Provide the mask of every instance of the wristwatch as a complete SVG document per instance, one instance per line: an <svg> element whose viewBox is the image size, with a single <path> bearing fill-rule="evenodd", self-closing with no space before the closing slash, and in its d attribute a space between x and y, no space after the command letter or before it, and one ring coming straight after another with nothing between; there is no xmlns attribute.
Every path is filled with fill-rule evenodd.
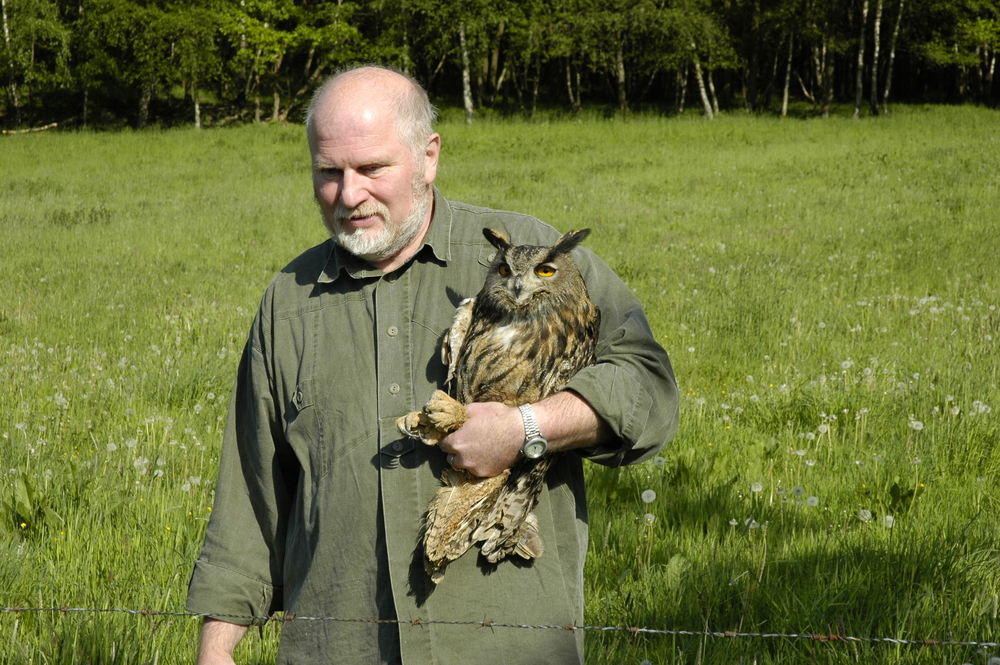
<svg viewBox="0 0 1000 665"><path fill-rule="evenodd" d="M521 449L521 454L525 457L533 460L541 458L546 452L548 448L548 441L542 436L536 420L534 412L530 404L525 404L518 407L521 415L525 433L525 439Z"/></svg>

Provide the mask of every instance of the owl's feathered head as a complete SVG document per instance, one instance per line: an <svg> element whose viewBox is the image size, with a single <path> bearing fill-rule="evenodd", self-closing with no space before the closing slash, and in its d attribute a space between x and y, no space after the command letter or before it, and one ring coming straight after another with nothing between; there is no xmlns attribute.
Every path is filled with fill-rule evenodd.
<svg viewBox="0 0 1000 665"><path fill-rule="evenodd" d="M586 288L579 270L570 254L590 233L590 228L566 232L552 246L513 245L503 232L489 228L483 228L483 235L498 250L483 288L476 301L485 300L498 314L518 312L521 316L528 311L538 311L560 305L568 299L586 297Z"/></svg>

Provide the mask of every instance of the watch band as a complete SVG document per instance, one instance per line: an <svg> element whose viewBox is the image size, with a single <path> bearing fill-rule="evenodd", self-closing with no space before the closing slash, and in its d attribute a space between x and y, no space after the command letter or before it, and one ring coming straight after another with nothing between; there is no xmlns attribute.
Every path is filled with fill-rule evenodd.
<svg viewBox="0 0 1000 665"><path fill-rule="evenodd" d="M520 411L524 428L524 435L525 441L535 438L541 438L541 434L531 403L518 406L518 410Z"/></svg>

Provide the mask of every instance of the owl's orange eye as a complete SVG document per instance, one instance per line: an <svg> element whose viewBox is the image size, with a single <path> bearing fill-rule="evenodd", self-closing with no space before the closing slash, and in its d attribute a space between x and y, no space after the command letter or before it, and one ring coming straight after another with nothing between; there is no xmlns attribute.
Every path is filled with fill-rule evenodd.
<svg viewBox="0 0 1000 665"><path fill-rule="evenodd" d="M542 264L535 267L535 274L540 277L546 278L551 277L556 273L556 267L550 264Z"/></svg>
<svg viewBox="0 0 1000 665"><path fill-rule="evenodd" d="M510 273L509 266L505 263L501 263L498 267L498 273L502 276L507 277Z"/></svg>

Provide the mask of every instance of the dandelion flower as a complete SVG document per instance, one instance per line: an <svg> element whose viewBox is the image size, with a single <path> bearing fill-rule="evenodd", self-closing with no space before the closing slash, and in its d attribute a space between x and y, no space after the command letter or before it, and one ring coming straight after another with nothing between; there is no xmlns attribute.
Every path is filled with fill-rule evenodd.
<svg viewBox="0 0 1000 665"><path fill-rule="evenodd" d="M642 501L647 504L651 503L655 500L657 495L655 491L651 489L647 489L642 492L641 497Z"/></svg>

